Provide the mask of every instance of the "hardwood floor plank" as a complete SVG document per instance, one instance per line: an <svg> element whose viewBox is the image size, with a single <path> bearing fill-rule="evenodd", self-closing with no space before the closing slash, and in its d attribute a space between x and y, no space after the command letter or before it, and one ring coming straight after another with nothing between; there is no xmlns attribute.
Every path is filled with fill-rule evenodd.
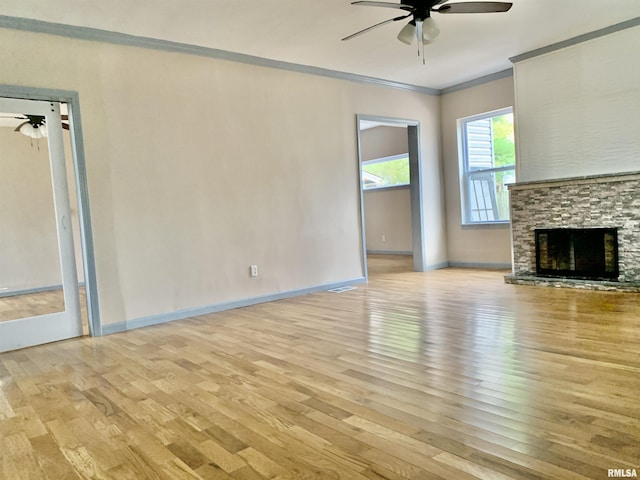
<svg viewBox="0 0 640 480"><path fill-rule="evenodd" d="M163 465L163 470L169 478L179 480L201 480L201 477L195 472L187 465L178 458L177 457L171 459Z"/></svg>
<svg viewBox="0 0 640 480"><path fill-rule="evenodd" d="M249 446L228 432L220 428L216 425L213 425L205 430L206 434L211 437L214 442L219 445L227 451L233 454L248 447Z"/></svg>
<svg viewBox="0 0 640 480"><path fill-rule="evenodd" d="M67 462L65 457L52 436L48 435L43 435L30 439L30 441L33 450L33 454L36 458L40 469L33 472L27 469L23 472L28 475L32 475L32 478L44 478L54 480L59 479L63 479L75 480L81 478L79 473L73 467L71 463ZM5 478L9 479L14 477L8 476L4 477L0 476L0 478Z"/></svg>
<svg viewBox="0 0 640 480"><path fill-rule="evenodd" d="M109 478L128 480L137 480L143 478L150 480L171 480L169 476L164 472L161 466L153 462L139 449L135 446L131 446L118 450L117 454L122 458L122 462L108 471Z"/></svg>
<svg viewBox="0 0 640 480"><path fill-rule="evenodd" d="M213 465L217 468L223 469L226 473L230 473L245 467L247 463L236 455L233 454L239 452L230 452L212 439L208 439L198 445L198 450L209 459L209 465ZM246 447L241 450L245 450L249 447Z"/></svg>
<svg viewBox="0 0 640 480"><path fill-rule="evenodd" d="M80 445L73 448L62 447L61 450L66 459L82 479L90 480L108 480L108 475L101 465L100 466L84 446Z"/></svg>
<svg viewBox="0 0 640 480"><path fill-rule="evenodd" d="M181 460L193 470L195 470L208 463L207 457L185 440L179 440L171 444L167 445L167 448L177 457Z"/></svg>
<svg viewBox="0 0 640 480"><path fill-rule="evenodd" d="M242 457L248 465L265 478L271 478L289 475L289 473L283 468L258 451L250 447L238 452L238 456Z"/></svg>

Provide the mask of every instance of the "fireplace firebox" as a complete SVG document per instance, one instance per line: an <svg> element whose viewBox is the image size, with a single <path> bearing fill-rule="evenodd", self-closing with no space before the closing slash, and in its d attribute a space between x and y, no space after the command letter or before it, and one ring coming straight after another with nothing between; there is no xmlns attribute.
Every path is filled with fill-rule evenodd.
<svg viewBox="0 0 640 480"><path fill-rule="evenodd" d="M559 228L555 229L535 229L536 258L536 274L543 276L584 279L615 280L619 277L618 256L618 241L616 228L587 228L583 229L569 228Z"/></svg>

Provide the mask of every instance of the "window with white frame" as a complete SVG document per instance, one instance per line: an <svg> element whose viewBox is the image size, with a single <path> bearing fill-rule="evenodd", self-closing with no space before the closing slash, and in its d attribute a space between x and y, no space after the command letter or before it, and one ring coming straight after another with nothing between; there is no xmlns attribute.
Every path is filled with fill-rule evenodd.
<svg viewBox="0 0 640 480"><path fill-rule="evenodd" d="M365 161L362 162L362 177L364 189L375 189L406 185L410 183L409 161L408 154L402 154L393 156Z"/></svg>
<svg viewBox="0 0 640 480"><path fill-rule="evenodd" d="M458 120L461 157L461 184L463 224L505 223L510 220L508 191L505 185L515 181L515 150L513 120L513 109L508 108Z"/></svg>

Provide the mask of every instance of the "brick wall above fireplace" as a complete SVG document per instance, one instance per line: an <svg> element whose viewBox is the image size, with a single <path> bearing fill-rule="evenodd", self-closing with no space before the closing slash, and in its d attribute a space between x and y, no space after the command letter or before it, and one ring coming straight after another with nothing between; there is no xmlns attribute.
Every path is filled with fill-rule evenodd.
<svg viewBox="0 0 640 480"><path fill-rule="evenodd" d="M590 288L603 288L621 290L640 291L640 172L536 182L518 183L510 186L513 274L506 277L506 282L539 284L548 281L551 285ZM617 229L619 276L613 281L594 281L582 282L569 279L546 280L536 276L535 229L553 229L554 228L613 228Z"/></svg>

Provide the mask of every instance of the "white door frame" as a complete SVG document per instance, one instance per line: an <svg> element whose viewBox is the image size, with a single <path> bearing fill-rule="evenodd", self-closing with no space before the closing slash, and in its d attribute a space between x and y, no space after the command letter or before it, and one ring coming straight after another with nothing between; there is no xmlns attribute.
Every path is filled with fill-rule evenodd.
<svg viewBox="0 0 640 480"><path fill-rule="evenodd" d="M8 98L0 98L0 112L18 115L26 114L44 116L47 129L47 139L57 236L64 301L64 310L60 312L0 322L0 352L51 342L82 335L82 323L79 299L78 285L70 210L70 205L65 162L63 136L59 103Z"/></svg>
<svg viewBox="0 0 640 480"><path fill-rule="evenodd" d="M87 176L79 94L74 91L8 85L0 84L0 97L33 100L61 102L67 104L69 117L72 160L75 176L75 185L69 187L76 189L78 205L78 212L82 250L89 332L93 336L101 336L102 332L96 275L96 267Z"/></svg>

